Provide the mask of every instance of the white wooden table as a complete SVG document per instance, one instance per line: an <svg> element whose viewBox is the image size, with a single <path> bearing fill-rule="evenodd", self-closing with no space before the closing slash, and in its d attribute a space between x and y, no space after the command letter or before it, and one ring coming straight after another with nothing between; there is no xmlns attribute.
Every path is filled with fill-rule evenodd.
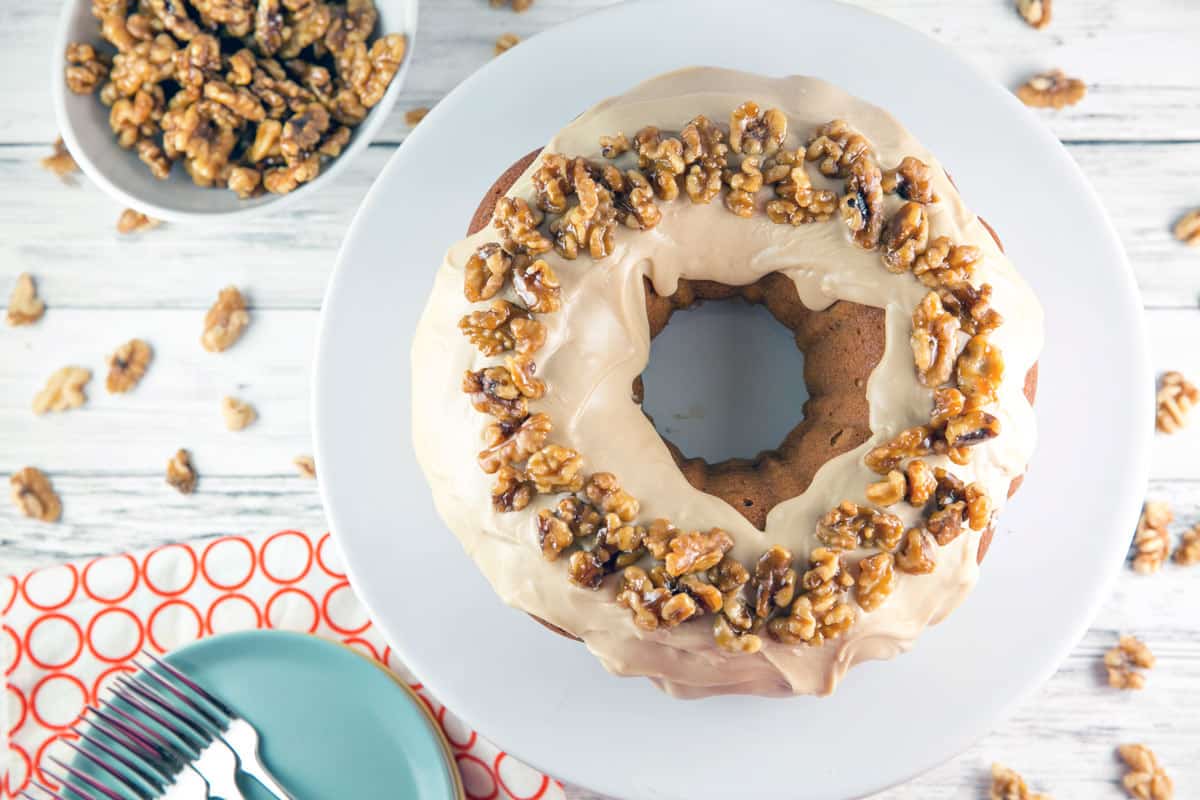
<svg viewBox="0 0 1200 800"><path fill-rule="evenodd" d="M0 290L5 296L18 272L33 272L50 310L37 326L0 330L0 478L28 464L47 470L65 503L64 519L58 526L32 522L0 502L0 573L77 557L208 535L297 527L319 532L325 524L315 484L297 477L290 459L309 451L309 370L321 297L341 236L371 181L405 136L404 110L433 103L490 57L495 37L506 30L526 36L614 0L541 0L525 15L489 9L486 0L425 0L414 64L397 110L369 151L327 191L296 211L210 232L169 225L141 236L119 237L113 226L120 209L82 178L69 187L36 165L55 137L47 68L58 2L0 4ZM1115 221L1141 285L1157 369L1175 368L1200 379L1200 251L1175 243L1169 226L1186 210L1200 202L1200 3L1189 0L1058 0L1052 27L1037 33L1015 17L1010 0L857 0L953 46L1008 86L1037 70L1058 66L1087 80L1090 94L1080 106L1043 117L1092 180ZM1148 579L1126 571L1089 632L1051 681L987 737L950 763L884 796L887 800L985 797L987 764L995 760L1011 765L1057 798L1122 798L1113 746L1142 739L1156 750L1176 780L1178 798L1200 798L1200 569L1170 568ZM1200 419L1188 431L1156 440L1150 495L1173 502L1180 528L1200 521ZM220 286L244 286L252 303L253 322L243 342L219 357L198 347L202 318ZM1100 657L1120 632L1137 633L1160 657L1145 692L1123 694L1104 688ZM96 372L87 407L67 414L32 417L29 400L52 370L71 362ZM154 365L135 394L113 398L103 390L104 357L133 335L148 339L156 349ZM191 449L201 480L195 496L180 496L162 482L166 460L179 446ZM217 403L227 393L255 403L261 420L245 433L226 432ZM1123 469L1118 463L1079 468ZM798 37L808 35L797 12Z"/></svg>

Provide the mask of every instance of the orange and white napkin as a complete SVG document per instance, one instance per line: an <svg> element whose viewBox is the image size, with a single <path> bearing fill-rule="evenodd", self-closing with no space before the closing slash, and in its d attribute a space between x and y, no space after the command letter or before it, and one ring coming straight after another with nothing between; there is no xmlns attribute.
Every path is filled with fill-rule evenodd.
<svg viewBox="0 0 1200 800"><path fill-rule="evenodd" d="M3 670L4 699L0 704L0 753L7 754L0 777L0 800L11 800L35 779L54 787L38 766L57 739L69 733L88 703L95 703L110 677L132 669L128 662L145 647L161 653L213 634L258 628L272 628L307 632L349 645L387 666L417 691L451 743L468 798L475 800L564 800L560 783L515 760L467 727L435 699L395 656L373 625L347 582L336 548L328 533L318 538L288 529L267 536L230 536L192 543L167 545L145 553L110 556L84 562L62 564L18 576L0 576L0 666Z"/></svg>

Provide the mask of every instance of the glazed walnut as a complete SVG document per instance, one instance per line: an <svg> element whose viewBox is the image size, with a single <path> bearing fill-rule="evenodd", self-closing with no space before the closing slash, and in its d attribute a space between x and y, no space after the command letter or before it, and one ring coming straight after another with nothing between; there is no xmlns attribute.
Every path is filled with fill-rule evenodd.
<svg viewBox="0 0 1200 800"><path fill-rule="evenodd" d="M896 194L906 200L926 204L937 202L937 197L932 184L932 171L923 161L911 156L906 156L896 168L883 172L881 187L886 194Z"/></svg>
<svg viewBox="0 0 1200 800"><path fill-rule="evenodd" d="M72 43L67 46L65 56L68 65L65 73L67 86L74 94L92 94L108 75L110 68L108 61L89 44L83 43Z"/></svg>
<svg viewBox="0 0 1200 800"><path fill-rule="evenodd" d="M496 421L485 427L484 436L487 448L480 452L477 460L484 473L495 473L503 465L521 462L543 447L552 428L551 420L545 413L536 413L517 423L509 421Z"/></svg>
<svg viewBox="0 0 1200 800"><path fill-rule="evenodd" d="M1137 800L1174 800L1174 787L1172 779L1165 772L1153 751L1141 744L1125 744L1118 747L1118 755L1125 763L1129 769L1122 782L1128 794Z"/></svg>
<svg viewBox="0 0 1200 800"><path fill-rule="evenodd" d="M1167 557L1170 547L1170 538L1168 526L1174 517L1170 508L1165 502L1149 501L1145 504L1133 538L1133 556L1132 565L1135 572L1144 575L1155 573L1161 568Z"/></svg>
<svg viewBox="0 0 1200 800"><path fill-rule="evenodd" d="M905 475L907 487L907 502L916 507L922 507L933 497L937 483L934 471L926 462L915 459L908 463L905 469Z"/></svg>
<svg viewBox="0 0 1200 800"><path fill-rule="evenodd" d="M915 257L911 264L912 273L925 285L931 288L954 286L965 284L971 280L981 259L978 248L970 245L955 245L949 237L942 236L934 240L931 244Z"/></svg>
<svg viewBox="0 0 1200 800"><path fill-rule="evenodd" d="M872 249L878 246L883 225L883 192L881 186L882 175L878 166L869 158L858 158L851 164L845 184L845 191L839 203L841 217L851 232L853 241L864 249Z"/></svg>
<svg viewBox="0 0 1200 800"><path fill-rule="evenodd" d="M535 522L539 543L545 560L554 561L578 539L588 537L597 533L603 521L603 517L596 508L572 495L560 501L554 509L543 509L539 512Z"/></svg>
<svg viewBox="0 0 1200 800"><path fill-rule="evenodd" d="M788 607L794 598L797 584L797 573L792 567L792 553L781 546L776 545L767 550L756 563L751 583L755 614L762 619L768 618L775 609Z"/></svg>
<svg viewBox="0 0 1200 800"><path fill-rule="evenodd" d="M1060 109L1077 104L1086 96L1087 88L1083 81L1066 76L1062 70L1057 69L1034 76L1016 90L1016 95L1022 102L1031 107Z"/></svg>
<svg viewBox="0 0 1200 800"><path fill-rule="evenodd" d="M1138 669L1150 669L1155 665L1156 659L1148 647L1137 638L1129 635L1122 635L1116 646L1105 653L1104 660L1109 685L1113 688L1128 690L1142 690L1145 686L1145 675Z"/></svg>
<svg viewBox="0 0 1200 800"><path fill-rule="evenodd" d="M32 408L35 414L65 411L81 407L87 400L85 389L91 378L91 370L76 366L67 366L55 371L48 380L44 388L37 393L33 399Z"/></svg>
<svg viewBox="0 0 1200 800"><path fill-rule="evenodd" d="M770 637L782 643L792 645L803 643L813 646L818 646L845 633L855 622L855 612L845 599L847 591L855 582L844 568L838 551L819 547L810 555L810 568L801 579L802 592L793 602L787 615L774 618L766 625Z"/></svg>
<svg viewBox="0 0 1200 800"><path fill-rule="evenodd" d="M615 514L621 522L630 523L636 518L640 507L637 499L621 488L613 473L601 472L592 474L585 485L584 493L590 503L602 512Z"/></svg>
<svg viewBox="0 0 1200 800"><path fill-rule="evenodd" d="M490 299L502 289L511 271L513 259L498 243L492 242L480 246L469 258L465 267L464 284L464 293L467 299L474 302Z"/></svg>
<svg viewBox="0 0 1200 800"><path fill-rule="evenodd" d="M760 651L762 644L761 638L755 634L739 632L732 627L727 617L719 614L714 621L714 639L718 646L725 651L740 654L753 654Z"/></svg>
<svg viewBox="0 0 1200 800"><path fill-rule="evenodd" d="M759 159L754 156L748 156L742 160L739 170L730 172L727 178L730 190L725 197L725 207L740 217L752 217L755 212L755 194L763 187L763 177L760 167Z"/></svg>
<svg viewBox="0 0 1200 800"><path fill-rule="evenodd" d="M1000 351L984 333L970 337L957 362L957 386L968 402L968 407L996 401L999 389L1004 373L1004 361Z"/></svg>
<svg viewBox="0 0 1200 800"><path fill-rule="evenodd" d="M151 346L143 340L135 338L121 345L108 358L109 370L106 381L107 390L111 393L125 393L135 388L145 374L152 356Z"/></svg>
<svg viewBox="0 0 1200 800"><path fill-rule="evenodd" d="M901 520L892 514L861 506L847 500L828 512L818 520L816 532L817 538L828 547L838 550L851 550L861 546L875 545L890 550L896 546L903 532Z"/></svg>
<svg viewBox="0 0 1200 800"><path fill-rule="evenodd" d="M529 264L515 266L513 270L513 285L517 294L529 310L536 313L545 313L557 311L561 305L561 288L556 274L546 261L539 259Z"/></svg>
<svg viewBox="0 0 1200 800"><path fill-rule="evenodd" d="M1156 427L1161 432L1170 434L1178 432L1187 422L1191 409L1200 402L1200 390L1178 371L1169 371L1162 376L1156 399L1157 404Z"/></svg>
<svg viewBox="0 0 1200 800"><path fill-rule="evenodd" d="M925 251L928 245L929 227L929 216L924 206L914 201L909 201L890 218L884 230L882 242L883 247L882 256L885 267L892 273L903 273L911 268L919 255Z"/></svg>
<svg viewBox="0 0 1200 800"><path fill-rule="evenodd" d="M782 111L775 109L761 111L758 105L752 101L748 101L737 107L731 114L730 123L729 145L733 152L748 155L769 155L780 149L786 137L787 131L787 117Z"/></svg>
<svg viewBox="0 0 1200 800"><path fill-rule="evenodd" d="M505 362L512 377L514 384L523 397L530 399L539 399L545 395L546 389L546 384L536 376L536 362L528 354L515 354L507 356Z"/></svg>
<svg viewBox="0 0 1200 800"><path fill-rule="evenodd" d="M809 141L805 157L809 161L820 161L818 167L821 173L828 177L848 177L851 165L860 160L868 160L872 157L870 143L844 120L834 120L819 128Z"/></svg>
<svg viewBox="0 0 1200 800"><path fill-rule="evenodd" d="M600 136L599 141L602 156L607 159L615 159L627 152L631 149L631 143L625 134L620 132L614 136Z"/></svg>
<svg viewBox="0 0 1200 800"><path fill-rule="evenodd" d="M873 611L883 604L895 589L894 558L890 552L881 552L860 560L858 566L859 572L856 581L856 602L865 611Z"/></svg>
<svg viewBox="0 0 1200 800"><path fill-rule="evenodd" d="M867 466L880 475L885 475L909 458L930 455L933 451L930 428L922 426L904 430L892 440L869 451L863 460Z"/></svg>
<svg viewBox="0 0 1200 800"><path fill-rule="evenodd" d="M658 197L663 200L674 200L678 195L679 189L677 178L684 173L686 166L683 156L683 144L680 139L672 137L664 137L657 127L649 126L637 131L633 141L633 148L638 156L638 165L647 175Z"/></svg>
<svg viewBox="0 0 1200 800"><path fill-rule="evenodd" d="M217 300L205 315L204 328L200 341L205 350L211 352L222 352L235 344L241 337L249 322L249 316L245 299L240 291L235 286L228 286L220 291Z"/></svg>
<svg viewBox="0 0 1200 800"><path fill-rule="evenodd" d="M572 449L553 444L545 446L529 457L527 468L530 479L539 493L574 492L582 488L584 482L582 474L583 460L579 453Z"/></svg>
<svg viewBox="0 0 1200 800"><path fill-rule="evenodd" d="M890 506L900 502L905 498L908 488L907 480L904 473L898 470L892 470L886 475L884 480L870 484L866 490L866 497L869 502L882 506Z"/></svg>
<svg viewBox="0 0 1200 800"><path fill-rule="evenodd" d="M583 160L578 158L571 169L577 203L571 205L563 215L552 221L549 227L556 252L570 261L586 251L594 260L604 258L612 252L617 220L617 211L614 205L612 194L607 187L600 185L591 174Z"/></svg>
<svg viewBox="0 0 1200 800"><path fill-rule="evenodd" d="M470 396L473 407L482 413L490 415L503 422L517 423L525 419L528 414L526 398L522 394L508 368L500 366L495 366L465 372L461 389Z"/></svg>
<svg viewBox="0 0 1200 800"><path fill-rule="evenodd" d="M912 528L905 533L903 541L895 556L895 566L905 573L917 575L932 573L936 566L936 559L937 549L936 542L931 534L919 528Z"/></svg>
<svg viewBox="0 0 1200 800"><path fill-rule="evenodd" d="M734 544L729 534L718 528L714 528L706 533L698 531L680 533L670 538L669 549L664 559L667 572L673 576L677 576L703 572L717 565Z"/></svg>
<svg viewBox="0 0 1200 800"><path fill-rule="evenodd" d="M166 469L166 482L182 494L190 494L194 492L197 481L197 475L191 462L190 453L186 450L180 448L168 462Z"/></svg>
<svg viewBox="0 0 1200 800"><path fill-rule="evenodd" d="M940 285L937 292L946 309L958 317L964 331L972 335L986 333L998 327L1003 321L1001 315L991 307L992 287L986 283L978 288L967 282L958 282Z"/></svg>
<svg viewBox="0 0 1200 800"><path fill-rule="evenodd" d="M21 273L17 278L11 293L6 315L7 325L16 326L30 325L36 322L43 316L45 309L45 304L38 296L35 281L29 273Z"/></svg>
<svg viewBox="0 0 1200 800"><path fill-rule="evenodd" d="M504 465L496 472L496 482L492 489L492 505L495 510L502 513L520 511L527 507L533 496L535 488L524 471L511 465Z"/></svg>
<svg viewBox="0 0 1200 800"><path fill-rule="evenodd" d="M722 184L722 175L728 163L728 146L724 132L715 124L702 114L691 120L681 131L680 138L683 143L683 159L688 168L685 180L685 189L691 202L701 204L710 202L719 194Z"/></svg>
<svg viewBox="0 0 1200 800"><path fill-rule="evenodd" d="M530 318L526 312L518 306L503 300L494 300L488 309L471 312L460 319L458 327L483 355L492 356L512 350L525 354L531 354L541 347L545 339L545 325Z"/></svg>
<svg viewBox="0 0 1200 800"><path fill-rule="evenodd" d="M957 337L960 327L959 319L947 311L936 293L928 292L912 315L912 325L911 344L920 382L927 387L936 387L948 381L953 371L957 352Z"/></svg>
<svg viewBox="0 0 1200 800"><path fill-rule="evenodd" d="M10 495L13 503L25 516L47 522L58 522L61 517L62 507L60 499L54 490L47 476L39 469L32 467L26 467L13 473L10 479Z"/></svg>

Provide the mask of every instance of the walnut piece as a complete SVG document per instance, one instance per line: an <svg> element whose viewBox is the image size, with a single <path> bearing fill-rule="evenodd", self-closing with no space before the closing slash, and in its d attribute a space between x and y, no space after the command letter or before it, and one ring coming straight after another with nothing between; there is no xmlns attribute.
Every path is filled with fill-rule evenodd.
<svg viewBox="0 0 1200 800"><path fill-rule="evenodd" d="M39 163L45 169L53 173L61 179L79 171L78 165L66 148L62 138L58 137L54 143L52 154L41 159Z"/></svg>
<svg viewBox="0 0 1200 800"><path fill-rule="evenodd" d="M1200 390L1177 371L1169 371L1162 376L1156 399L1157 403L1156 426L1160 432L1171 434L1179 431L1187 423L1190 410L1200 402Z"/></svg>
<svg viewBox="0 0 1200 800"><path fill-rule="evenodd" d="M1184 215L1174 226L1174 235L1180 241L1191 246L1200 246L1200 209L1195 209Z"/></svg>
<svg viewBox="0 0 1200 800"><path fill-rule="evenodd" d="M561 288L556 274L546 261L539 259L525 266L519 266L513 270L513 282L514 290L530 311L537 313L547 313L557 311L561 306Z"/></svg>
<svg viewBox="0 0 1200 800"><path fill-rule="evenodd" d="M482 413L488 414L499 420L514 423L524 420L528 413L526 399L521 392L508 368L499 366L493 366L474 371L465 372L461 389L470 396L473 407Z"/></svg>
<svg viewBox="0 0 1200 800"><path fill-rule="evenodd" d="M868 157L861 157L851 164L845 186L845 191L839 203L839 210L842 218L851 232L854 242L864 249L873 249L878 245L883 225L883 206L882 173L878 166Z"/></svg>
<svg viewBox="0 0 1200 800"><path fill-rule="evenodd" d="M552 444L545 446L529 457L527 465L529 479L539 493L572 492L578 491L582 488L584 481L582 474L583 458L576 450Z"/></svg>
<svg viewBox="0 0 1200 800"><path fill-rule="evenodd" d="M406 126L410 127L414 127L420 123L430 111L429 107L419 106L407 110L404 115L404 121Z"/></svg>
<svg viewBox="0 0 1200 800"><path fill-rule="evenodd" d="M924 206L912 200L902 206L889 220L884 230L882 242L883 248L882 256L885 267L892 273L904 273L912 267L917 258L927 249L929 234L929 216Z"/></svg>
<svg viewBox="0 0 1200 800"><path fill-rule="evenodd" d="M126 208L121 212L116 225L117 231L121 234L126 235L150 230L158 226L161 222L131 208Z"/></svg>
<svg viewBox="0 0 1200 800"><path fill-rule="evenodd" d="M905 469L905 475L907 487L907 500L912 505L918 507L924 506L933 495L936 488L936 483L935 473L926 462L918 460L911 460Z"/></svg>
<svg viewBox="0 0 1200 800"><path fill-rule="evenodd" d="M504 33L495 40L494 47L494 55L497 56L515 47L520 41L520 37L512 33Z"/></svg>
<svg viewBox="0 0 1200 800"><path fill-rule="evenodd" d="M898 544L903 532L902 520L892 514L861 506L847 500L828 512L818 520L816 531L817 538L828 547L839 550L851 550L861 546L875 545L890 550Z"/></svg>
<svg viewBox="0 0 1200 800"><path fill-rule="evenodd" d="M22 273L18 276L11 293L6 316L7 324L11 326L20 326L33 324L43 316L45 309L45 303L38 297L35 281L29 273Z"/></svg>
<svg viewBox="0 0 1200 800"><path fill-rule="evenodd" d="M1145 685L1145 675L1136 668L1149 669L1155 665L1156 659L1147 646L1137 638L1129 635L1122 635L1119 639L1117 645L1105 653L1104 660L1110 687L1126 690L1142 690Z"/></svg>
<svg viewBox="0 0 1200 800"><path fill-rule="evenodd" d="M953 371L957 352L957 337L960 327L959 319L945 309L938 294L934 292L928 292L912 315L912 325L911 344L919 379L924 386L936 387L948 381Z"/></svg>
<svg viewBox="0 0 1200 800"><path fill-rule="evenodd" d="M1183 534L1179 545L1173 555L1174 562L1182 566L1190 566L1200 563L1200 523Z"/></svg>
<svg viewBox="0 0 1200 800"><path fill-rule="evenodd" d="M1031 792L1022 776L1015 771L994 762L991 767L992 779L989 794L989 800L1053 800L1049 795Z"/></svg>
<svg viewBox="0 0 1200 800"><path fill-rule="evenodd" d="M39 469L32 467L25 467L13 474L10 479L10 495L14 504L25 516L47 522L56 522L60 520L62 508L60 499L54 490L47 476Z"/></svg>
<svg viewBox="0 0 1200 800"><path fill-rule="evenodd" d="M166 482L182 494L190 494L194 492L197 480L197 475L191 461L189 451L180 448L167 463L166 474Z"/></svg>
<svg viewBox="0 0 1200 800"><path fill-rule="evenodd" d="M863 559L858 564L859 572L856 582L856 602L865 611L873 611L885 602L895 588L894 557L890 552L881 552Z"/></svg>
<svg viewBox="0 0 1200 800"><path fill-rule="evenodd" d="M787 608L794 598L797 585L797 573L792 567L792 553L783 547L776 545L767 550L756 563L751 583L755 612L758 618L767 619L775 608Z"/></svg>
<svg viewBox="0 0 1200 800"><path fill-rule="evenodd" d="M109 370L106 381L106 387L109 393L125 393L135 388L143 377L152 358L152 350L148 343L143 340L134 338L121 345L108 358Z"/></svg>
<svg viewBox="0 0 1200 800"><path fill-rule="evenodd" d="M936 567L936 541L931 534L918 528L912 528L906 532L902 543L896 554L895 561L896 567L905 573L917 575L932 573Z"/></svg>
<svg viewBox="0 0 1200 800"><path fill-rule="evenodd" d="M923 252L916 256L911 265L913 274L925 285L931 288L954 287L966 284L973 277L981 258L978 248L971 245L955 245L949 237L942 236L934 240Z"/></svg>
<svg viewBox="0 0 1200 800"><path fill-rule="evenodd" d="M886 475L884 480L870 484L866 490L866 497L868 501L881 506L891 506L904 499L908 488L907 480L904 473L898 470L892 470Z"/></svg>
<svg viewBox="0 0 1200 800"><path fill-rule="evenodd" d="M1134 571L1143 575L1155 573L1161 568L1167 557L1170 547L1170 540L1168 526L1173 519L1173 514L1167 503L1159 501L1146 501L1133 538L1133 548L1134 554L1132 564Z"/></svg>
<svg viewBox="0 0 1200 800"><path fill-rule="evenodd" d="M89 43L69 43L66 49L65 56L68 65L65 71L66 83L70 91L76 94L91 94L99 87L101 82L109 75L110 69L107 58L97 52Z"/></svg>
<svg viewBox="0 0 1200 800"><path fill-rule="evenodd" d="M257 418L256 410L252 405L230 396L222 398L221 408L226 428L231 431L240 431L252 424Z"/></svg>
<svg viewBox="0 0 1200 800"><path fill-rule="evenodd" d="M249 316L243 294L235 286L228 286L220 291L217 300L205 315L204 328L200 341L205 350L211 352L222 352L235 344L240 338L249 322Z"/></svg>
<svg viewBox="0 0 1200 800"><path fill-rule="evenodd" d="M55 371L48 380L44 388L35 395L31 406L35 414L64 411L81 407L87 400L85 391L92 374L90 370L76 366L67 366Z"/></svg>
<svg viewBox="0 0 1200 800"><path fill-rule="evenodd" d="M719 647L728 652L740 654L753 654L761 651L762 641L756 634L736 632L731 626L728 619L723 615L718 615L714 622L714 639Z"/></svg>
<svg viewBox="0 0 1200 800"><path fill-rule="evenodd" d="M603 136L599 137L599 143L601 150L601 155L607 159L614 159L627 152L631 149L631 144L627 136L623 132L619 132L614 136Z"/></svg>
<svg viewBox="0 0 1200 800"><path fill-rule="evenodd" d="M560 501L554 509L543 509L539 512L535 522L539 542L544 559L554 561L578 539L588 537L597 533L604 521L603 516L596 508L574 496L568 496Z"/></svg>
<svg viewBox="0 0 1200 800"><path fill-rule="evenodd" d="M474 302L490 299L501 290L511 270L513 258L503 250L500 244L494 242L482 245L469 258L465 267L464 286L464 294L469 301Z"/></svg>
<svg viewBox="0 0 1200 800"><path fill-rule="evenodd" d="M730 124L729 145L733 152L748 155L772 154L782 146L787 134L787 117L782 111L775 109L760 111L758 104L752 101L746 101L731 112Z"/></svg>
<svg viewBox="0 0 1200 800"><path fill-rule="evenodd" d="M294 458L293 463L301 477L308 479L316 479L316 467L314 458L309 455L302 455Z"/></svg>
<svg viewBox="0 0 1200 800"><path fill-rule="evenodd" d="M489 474L498 471L501 466L525 461L528 457L542 448L552 428L550 419L545 413L537 413L517 423L510 421L497 421L488 425L483 435L488 447L478 454L477 460L482 470Z"/></svg>
<svg viewBox="0 0 1200 800"><path fill-rule="evenodd" d="M1035 29L1040 30L1048 26L1051 21L1053 0L1016 0L1016 7L1019 13L1026 23Z"/></svg>
<svg viewBox="0 0 1200 800"><path fill-rule="evenodd" d="M717 565L733 545L733 538L720 528L713 528L707 532L694 531L679 533L670 539L669 550L664 559L667 572L673 576L678 576L703 572Z"/></svg>
<svg viewBox="0 0 1200 800"><path fill-rule="evenodd" d="M1079 79L1067 77L1062 71L1057 69L1034 76L1016 90L1017 97L1028 106L1038 108L1050 108L1059 109L1079 103L1085 96L1087 91L1086 84Z"/></svg>
<svg viewBox="0 0 1200 800"><path fill-rule="evenodd" d="M932 430L924 425L904 430L890 441L869 451L864 459L865 465L882 476L896 468L905 460L909 458L929 455L933 452L932 437Z"/></svg>
<svg viewBox="0 0 1200 800"><path fill-rule="evenodd" d="M621 522L629 523L635 519L640 509L638 500L621 488L614 474L606 472L592 474L585 485L584 493L590 503L602 512L615 514Z"/></svg>
<svg viewBox="0 0 1200 800"><path fill-rule="evenodd" d="M1126 744L1118 747L1117 752L1129 769L1121 782L1129 795L1137 800L1173 800L1174 788L1172 779L1166 774L1152 750L1143 744Z"/></svg>
<svg viewBox="0 0 1200 800"><path fill-rule="evenodd" d="M896 194L906 200L924 204L937 202L937 196L932 187L932 171L924 162L912 156L906 156L896 168L883 172L881 186L885 194Z"/></svg>
<svg viewBox="0 0 1200 800"><path fill-rule="evenodd" d="M492 489L492 507L499 512L511 512L523 510L532 499L535 489L524 471L512 465L504 465L496 472L496 482Z"/></svg>

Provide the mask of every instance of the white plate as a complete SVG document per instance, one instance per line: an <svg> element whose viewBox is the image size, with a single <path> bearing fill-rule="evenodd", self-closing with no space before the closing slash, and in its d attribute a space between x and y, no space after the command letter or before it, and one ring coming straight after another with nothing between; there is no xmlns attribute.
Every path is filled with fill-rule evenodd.
<svg viewBox="0 0 1200 800"><path fill-rule="evenodd" d="M813 0L781 17L778 5L764 0L735 4L675 1L621 5L536 36L478 72L437 105L383 171L351 227L324 304L315 378L315 435L323 497L356 588L401 657L449 707L505 749L561 778L621 797L688 798L804 795L813 799L857 797L910 778L961 751L1049 676L1082 634L1120 567L1144 488L1152 411L1152 386L1138 292L1110 222L1072 160L1041 124L1010 95L940 45L894 22L854 8ZM610 677L579 644L552 635L499 602L437 515L411 450L409 350L412 333L444 249L460 238L483 192L513 160L542 143L582 109L659 72L702 62L774 75L797 73L819 76L892 111L949 166L969 205L1001 231L1010 255L1038 292L1048 312L1038 405L1042 440L1024 488L1007 510L976 591L949 620L925 633L911 654L853 669L833 698L781 700L729 697L684 703L661 694L643 680Z"/></svg>

